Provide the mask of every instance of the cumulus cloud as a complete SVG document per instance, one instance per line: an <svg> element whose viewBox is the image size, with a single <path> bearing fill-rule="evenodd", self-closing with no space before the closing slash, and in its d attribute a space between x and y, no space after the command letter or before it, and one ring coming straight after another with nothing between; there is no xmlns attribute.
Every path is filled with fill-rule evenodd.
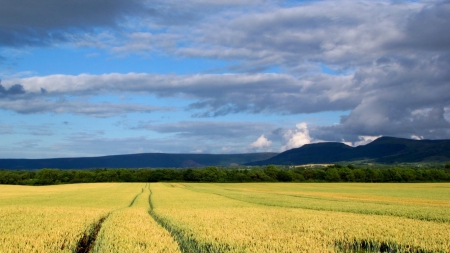
<svg viewBox="0 0 450 253"><path fill-rule="evenodd" d="M288 130L284 135L285 141L286 139L286 143L285 145L281 147L281 151L290 150L288 149L297 148L303 146L303 145L312 143L314 141L312 137L310 136L307 124L305 123L300 123L296 125L296 129L294 130Z"/></svg>
<svg viewBox="0 0 450 253"><path fill-rule="evenodd" d="M264 149L270 147L272 145L272 141L268 140L264 135L261 135L257 140L249 145L250 148L253 149Z"/></svg>

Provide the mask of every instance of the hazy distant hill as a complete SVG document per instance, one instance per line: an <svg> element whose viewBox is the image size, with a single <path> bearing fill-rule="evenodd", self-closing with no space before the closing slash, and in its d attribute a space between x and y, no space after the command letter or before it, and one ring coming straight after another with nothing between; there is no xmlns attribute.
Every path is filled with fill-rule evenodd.
<svg viewBox="0 0 450 253"><path fill-rule="evenodd" d="M365 160L369 159L377 163L425 162L443 162L450 161L450 140L416 140L388 137L382 137L366 145L355 147L351 147L341 143L337 143L333 142L310 144L297 148L286 151L266 160L256 162L248 163L248 165L266 165L270 164L281 165L294 165L314 163L332 163L346 161Z"/></svg>
<svg viewBox="0 0 450 253"><path fill-rule="evenodd" d="M310 144L280 153L224 154L176 154L154 153L93 157L71 158L37 159L0 159L0 169L34 169L49 168L72 169L103 168L177 168L211 166L229 166L235 164L258 165L297 165L313 163L331 163L360 160L370 160L377 163L428 162L450 162L450 140L415 140L387 137L382 137L364 146L352 147L339 143L334 142Z"/></svg>
<svg viewBox="0 0 450 253"><path fill-rule="evenodd" d="M276 153L263 153L241 154L176 154L154 153L148 153L144 154L118 155L97 157L65 158L43 159L0 159L0 169L35 169L48 168L71 169L104 168L144 168L148 167L157 168L174 168L191 167L214 166L229 166L235 164L243 164L268 159L278 154Z"/></svg>

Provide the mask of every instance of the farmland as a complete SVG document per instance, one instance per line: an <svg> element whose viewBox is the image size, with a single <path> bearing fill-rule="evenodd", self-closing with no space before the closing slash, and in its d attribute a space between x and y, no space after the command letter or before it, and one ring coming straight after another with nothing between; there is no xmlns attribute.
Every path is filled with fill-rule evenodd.
<svg viewBox="0 0 450 253"><path fill-rule="evenodd" d="M304 183L257 183L235 184L173 183L98 183L49 186L22 186L0 185L0 252L379 252L450 252L450 183L423 184L388 184L338 183L334 184Z"/></svg>

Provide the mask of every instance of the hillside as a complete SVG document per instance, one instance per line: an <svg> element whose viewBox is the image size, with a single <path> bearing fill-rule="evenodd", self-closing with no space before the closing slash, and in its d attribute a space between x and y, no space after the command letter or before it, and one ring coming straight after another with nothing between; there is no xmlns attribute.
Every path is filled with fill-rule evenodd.
<svg viewBox="0 0 450 253"><path fill-rule="evenodd" d="M305 145L299 148L292 149L279 154L275 153L229 154L181 154L151 153L94 157L66 158L40 159L0 159L0 169L34 169L49 168L72 169L107 168L177 168L213 166L229 166L235 164L241 164L258 166L271 164L280 165L297 165L315 163L325 163L348 162L360 160L365 160L376 163L382 163L386 164L412 162L450 162L450 140L416 140L388 137L382 137L364 146L352 147L342 143L328 142Z"/></svg>
<svg viewBox="0 0 450 253"><path fill-rule="evenodd" d="M304 145L304 146L286 151L266 160L249 163L246 165L267 165L271 164L280 165L294 165L314 163L330 163L360 160L369 160L373 162L389 164L393 163L416 162L443 162L450 161L450 140L416 140L388 137L382 137L366 145L355 147L351 147L341 143L328 142Z"/></svg>
<svg viewBox="0 0 450 253"><path fill-rule="evenodd" d="M278 153L262 153L240 154L178 154L156 153L146 153L144 154L116 155L111 156L95 157L67 158L39 159L0 159L0 169L35 169L48 168L71 169L106 168L176 168L191 167L214 166L229 166L235 164L242 164L269 159Z"/></svg>

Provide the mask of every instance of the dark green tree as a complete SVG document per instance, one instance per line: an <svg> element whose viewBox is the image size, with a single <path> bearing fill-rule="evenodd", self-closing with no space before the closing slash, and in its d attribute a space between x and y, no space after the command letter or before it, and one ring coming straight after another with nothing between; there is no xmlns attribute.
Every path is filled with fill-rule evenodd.
<svg viewBox="0 0 450 253"><path fill-rule="evenodd" d="M277 173L276 178L278 181L283 182L291 182L293 179L292 175L286 171L284 170L279 170Z"/></svg>
<svg viewBox="0 0 450 253"><path fill-rule="evenodd" d="M326 172L326 176L325 177L326 181L331 182L337 182L341 181L338 170L335 168L328 168Z"/></svg>

